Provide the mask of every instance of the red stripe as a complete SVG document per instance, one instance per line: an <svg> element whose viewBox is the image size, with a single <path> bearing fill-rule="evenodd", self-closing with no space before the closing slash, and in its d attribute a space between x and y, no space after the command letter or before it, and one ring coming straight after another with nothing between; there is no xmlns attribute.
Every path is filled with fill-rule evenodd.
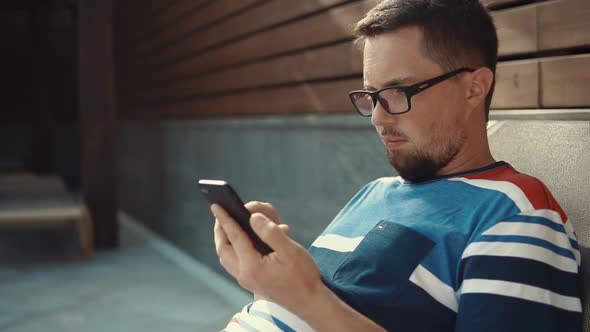
<svg viewBox="0 0 590 332"><path fill-rule="evenodd" d="M538 179L528 175L519 172L507 165L501 167L480 173L464 176L468 179L480 179L496 181L504 181L512 183L522 190L525 195L535 209L546 209L553 210L559 213L564 224L567 222L567 217L563 210L545 185Z"/></svg>

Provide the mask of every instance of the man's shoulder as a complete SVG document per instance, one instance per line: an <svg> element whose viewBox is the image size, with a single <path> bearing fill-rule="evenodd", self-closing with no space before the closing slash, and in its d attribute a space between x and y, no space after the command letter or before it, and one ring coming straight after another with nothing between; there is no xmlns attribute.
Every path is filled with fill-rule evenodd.
<svg viewBox="0 0 590 332"><path fill-rule="evenodd" d="M521 211L543 210L547 209L554 210L563 215L561 208L543 181L531 175L519 171L508 165L490 171L478 174L473 174L452 180L461 181L473 186L479 187L483 189L492 190L502 193L517 204Z"/></svg>

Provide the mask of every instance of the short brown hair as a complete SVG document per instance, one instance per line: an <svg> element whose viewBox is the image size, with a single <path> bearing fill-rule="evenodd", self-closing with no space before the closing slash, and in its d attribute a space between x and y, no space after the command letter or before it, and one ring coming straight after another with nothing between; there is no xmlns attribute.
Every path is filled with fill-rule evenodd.
<svg viewBox="0 0 590 332"><path fill-rule="evenodd" d="M423 32L423 53L444 69L449 71L462 67L487 67L495 74L496 69L498 41L495 27L493 21L486 8L478 0L384 0L368 12L363 19L358 22L354 30L355 35L361 40L365 38L396 30L403 27L418 26ZM495 84L495 78L486 99L485 111L487 119Z"/></svg>

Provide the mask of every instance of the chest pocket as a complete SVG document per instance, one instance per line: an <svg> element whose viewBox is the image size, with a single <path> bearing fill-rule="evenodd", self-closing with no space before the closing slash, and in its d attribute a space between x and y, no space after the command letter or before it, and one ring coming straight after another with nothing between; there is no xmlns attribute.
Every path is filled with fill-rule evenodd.
<svg viewBox="0 0 590 332"><path fill-rule="evenodd" d="M396 223L383 220L370 230L354 251L346 257L332 276L332 281L354 293L373 292L385 292L390 294L395 291L404 283L408 281L411 274L435 244L432 240L418 232L406 226Z"/></svg>

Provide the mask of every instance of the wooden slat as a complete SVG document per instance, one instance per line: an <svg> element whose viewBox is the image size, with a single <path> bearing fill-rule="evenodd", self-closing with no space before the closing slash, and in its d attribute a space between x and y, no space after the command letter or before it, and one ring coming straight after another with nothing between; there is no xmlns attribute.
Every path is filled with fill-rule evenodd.
<svg viewBox="0 0 590 332"><path fill-rule="evenodd" d="M542 107L590 107L590 54L584 55L566 56L550 58L541 60L541 71Z"/></svg>
<svg viewBox="0 0 590 332"><path fill-rule="evenodd" d="M5 51L0 53L0 71L2 75L0 82L0 91L2 91L2 111L0 111L0 124L17 123L21 122L27 125L34 123L38 100L38 90L34 89L36 81L33 76L33 60L38 61L39 55L33 50L33 27L31 13L23 10L8 10L0 12L0 39L5 46Z"/></svg>
<svg viewBox="0 0 590 332"><path fill-rule="evenodd" d="M168 1L168 3L161 3L164 1L159 1L160 8L153 8L153 21L152 23L154 27L160 27L173 21L187 12L195 8L200 6L204 3L211 0L182 0Z"/></svg>
<svg viewBox="0 0 590 332"><path fill-rule="evenodd" d="M81 159L80 163L83 193L96 225L95 238L98 247L111 248L118 244L118 232L116 186L115 178L116 132L116 123L117 119L113 59L112 31L113 27L113 0L86 0L78 2L78 35L79 59L78 63L81 146Z"/></svg>
<svg viewBox="0 0 590 332"><path fill-rule="evenodd" d="M297 86L251 92L214 98L197 99L186 102L162 105L142 106L134 109L139 116L175 117L180 116L221 116L255 114L325 113L344 112L355 112L347 96L348 92L362 86L362 79L355 79L325 83L305 84Z"/></svg>
<svg viewBox="0 0 590 332"><path fill-rule="evenodd" d="M336 8L328 12L275 29L255 35L251 37L201 55L193 57L171 65L165 66L162 71L153 74L164 79L168 79L193 73L198 73L215 66L225 66L279 53L337 40L351 36L351 25L360 19L364 13L374 6L377 0L368 0Z"/></svg>
<svg viewBox="0 0 590 332"><path fill-rule="evenodd" d="M590 1L586 0L561 0L539 4L538 9L539 33L539 45L541 50L547 50L585 46L590 46Z"/></svg>
<svg viewBox="0 0 590 332"><path fill-rule="evenodd" d="M53 112L50 102L51 96L49 92L52 82L50 75L50 66L52 66L51 55L51 48L49 32L49 6L45 3L32 10L33 46L33 95L36 102L34 106L34 115L32 137L32 170L36 173L50 173L54 170L55 160L55 149L52 138L55 130L55 124Z"/></svg>
<svg viewBox="0 0 590 332"><path fill-rule="evenodd" d="M125 54L129 53L129 46L134 44L146 34L146 31L152 27L151 21L153 17L153 14L150 7L145 5L145 0L120 0L115 3L114 13L116 16L115 26L118 32L116 36L118 41L125 47L118 48L119 51Z"/></svg>
<svg viewBox="0 0 590 332"><path fill-rule="evenodd" d="M165 19L161 19L153 24L157 27L161 27L167 24L164 28L152 35L150 39L146 40L141 45L140 44L134 54L150 55L145 53L152 51L155 48L160 47L164 44L169 44L171 40L197 29L203 28L215 21L225 16L233 13L262 0L242 0L238 1L232 0L220 0L212 2L199 10L191 11L194 8L202 6L203 1L196 3L199 6L195 6L195 0L184 2L192 4L192 7L182 6L178 6L176 11L182 10L185 12L177 12L173 17ZM177 17L183 15L176 22L170 22L171 18ZM236 30L240 31L242 29L235 29L236 25L232 22L231 26ZM220 38L216 36L215 40ZM181 42L177 41L174 44Z"/></svg>
<svg viewBox="0 0 590 332"><path fill-rule="evenodd" d="M538 89L539 83L539 69L538 60L534 60L513 61L501 63L497 66L496 79L496 86L491 106L493 109L512 108L535 108L539 107L539 93Z"/></svg>
<svg viewBox="0 0 590 332"><path fill-rule="evenodd" d="M343 2L343 0L326 0L322 1L312 0L273 0L250 10L231 19L231 21L211 27L175 43L165 50L160 54L156 54L156 58L151 60L150 63L157 63L168 62L175 58L184 54L194 53L204 49L210 46L265 27L280 23L301 15L308 14L328 6ZM228 8L235 7L236 3L246 3L249 1L243 1L237 2L233 0L219 1L221 8Z"/></svg>
<svg viewBox="0 0 590 332"><path fill-rule="evenodd" d="M142 102L149 102L149 100L186 98L188 96L203 95L228 91L312 80L316 79L351 75L355 74L362 75L362 56L358 45L348 42L313 50L304 53L282 57L273 60L261 62L228 70L184 80L180 80L158 85L146 91L142 91L143 98L139 97Z"/></svg>
<svg viewBox="0 0 590 332"><path fill-rule="evenodd" d="M498 54L501 56L506 55L533 52L537 52L537 42L536 5L530 5L521 7L493 12L492 15L496 26L499 42Z"/></svg>
<svg viewBox="0 0 590 332"><path fill-rule="evenodd" d="M526 1L524 0L482 0L481 2L486 6L491 8L502 5L511 4L515 4Z"/></svg>

